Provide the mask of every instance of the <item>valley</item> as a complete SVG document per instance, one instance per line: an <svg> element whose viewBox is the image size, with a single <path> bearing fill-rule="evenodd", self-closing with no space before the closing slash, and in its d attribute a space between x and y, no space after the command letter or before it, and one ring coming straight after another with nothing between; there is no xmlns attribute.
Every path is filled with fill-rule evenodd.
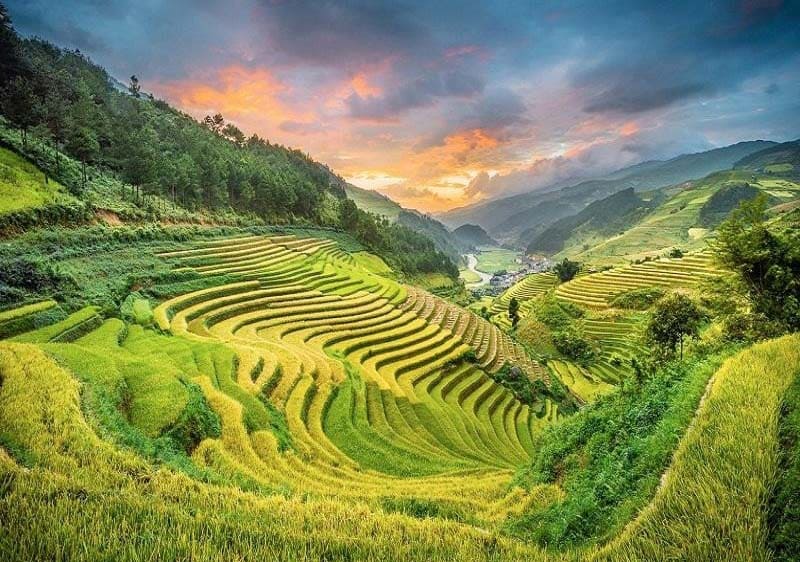
<svg viewBox="0 0 800 562"><path fill-rule="evenodd" d="M162 8L92 7L70 0L63 10L118 22L96 37L76 27L63 36L91 42L117 72L135 63L162 76L121 82L81 50L17 31L4 4L0 4L0 513L0 560L406 561L776 561L800 560L800 218L800 141L784 132L759 141L774 119L782 99L789 80L736 87L736 100L756 95L765 125L746 128L755 106L742 108L723 135L714 129L731 103L722 87L661 83L635 64L617 65L636 80L624 87L592 65L626 42L623 24L595 18L581 33L547 36L548 28L569 30L573 9L541 15L542 29L511 42L517 23L534 19L535 7L494 20L489 6L422 18L409 6L294 5L191 7L170 5L194 35L167 56L160 38L136 51L140 33L116 33L152 9L179 35L185 31ZM743 28L770 21L757 6L743 22L719 21L726 44ZM540 35L574 54L570 59L521 47ZM506 40L487 46L460 44L475 24ZM44 16L34 4L13 9L25 30ZM496 81L474 76L507 56L514 61ZM552 56L561 62L534 78L521 71ZM242 19L208 52L203 34L227 33L231 12ZM711 94L695 113L672 110L674 105ZM433 33L442 19L460 32L444 41ZM217 74L176 63L200 61L224 65ZM685 134L661 127L686 127L686 114L701 124ZM607 25L615 37L597 44L594 30ZM259 23L258 42L238 30ZM281 145L283 137L304 142L303 149ZM400 71L412 73L408 83L392 81Z"/></svg>

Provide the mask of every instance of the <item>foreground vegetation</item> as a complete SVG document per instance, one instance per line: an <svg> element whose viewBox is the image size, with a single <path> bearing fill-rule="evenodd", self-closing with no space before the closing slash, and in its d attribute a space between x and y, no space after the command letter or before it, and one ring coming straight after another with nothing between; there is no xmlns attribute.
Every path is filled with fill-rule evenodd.
<svg viewBox="0 0 800 562"><path fill-rule="evenodd" d="M562 219L532 234L534 250L566 253L552 272L529 275L497 297L470 303L453 262L461 244L492 242L479 227L461 229L459 244L438 222L347 184L309 156L245 134L218 114L198 122L144 93L134 76L125 90L79 53L18 37L0 10L0 237L0 557L4 560L721 560L794 560L800 551L797 523L800 361L800 241L794 199L795 148L782 146L751 154L729 171L665 192L638 194L630 187L567 217L580 198L557 212ZM481 272L516 269L514 251L484 246L478 259ZM683 177L688 173L661 162L659 176ZM565 255L608 257L605 263L578 263Z"/></svg>

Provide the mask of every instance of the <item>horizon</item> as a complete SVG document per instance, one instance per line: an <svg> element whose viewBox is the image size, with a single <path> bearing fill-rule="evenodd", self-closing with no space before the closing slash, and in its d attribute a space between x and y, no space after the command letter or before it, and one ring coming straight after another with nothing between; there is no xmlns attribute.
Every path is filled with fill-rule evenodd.
<svg viewBox="0 0 800 562"><path fill-rule="evenodd" d="M793 30L800 14L797 4L772 0L740 2L698 7L688 3L660 7L621 2L611 6L579 1L554 8L538 8L515 3L504 7L397 4L268 3L255 0L239 0L224 9L206 2L199 7L183 2L136 7L122 0L100 5L87 0L69 0L54 7L43 1L23 2L6 2L15 25L25 36L37 36L63 47L77 48L120 80L135 73L145 89L198 119L217 112L249 133L301 149L359 187L380 191L405 207L433 213L596 176L649 160L661 160L756 139L780 142L797 139L800 124L800 42Z"/></svg>

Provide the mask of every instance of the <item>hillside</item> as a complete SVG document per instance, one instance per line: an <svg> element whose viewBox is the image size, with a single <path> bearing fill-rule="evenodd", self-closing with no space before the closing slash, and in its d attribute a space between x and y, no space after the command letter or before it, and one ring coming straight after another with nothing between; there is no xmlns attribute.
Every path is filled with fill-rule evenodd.
<svg viewBox="0 0 800 562"><path fill-rule="evenodd" d="M776 144L766 141L750 141L694 154L682 155L666 161L651 161L621 169L607 176L544 192L538 191L479 204L473 207L458 209L438 216L444 223L453 226L468 223L478 224L499 241L526 247L535 237L556 220L578 212L591 202L625 189L632 188L637 191L647 191L703 177L715 171L728 169L743 157Z"/></svg>
<svg viewBox="0 0 800 562"><path fill-rule="evenodd" d="M119 91L118 82L79 52L63 50L38 39L22 39L3 26L3 40L8 43L8 60L0 80L0 142L18 156L3 152L3 186L14 183L13 193L25 188L25 198L6 197L0 211L0 235L16 234L34 226L87 224L94 222L241 224L299 224L346 230L409 278L431 275L457 281L459 252L437 239L441 251L422 233L429 226L424 220L412 230L400 224L387 224L369 214L346 205L344 182L338 176L300 151L272 144L256 135L248 136L218 113L199 122L161 101L142 94L139 82L132 80L127 91ZM50 177L53 184L35 185ZM30 175L42 177L32 183Z"/></svg>
<svg viewBox="0 0 800 562"><path fill-rule="evenodd" d="M747 142L664 161L647 161L606 175L453 212L449 218L486 214L494 226L466 220L454 229L375 192L357 188L308 154L246 133L213 109L200 121L150 95L134 75L123 85L81 53L17 35L0 3L0 561L553 562L795 562L800 559L800 259L800 143ZM50 6L61 32L87 41L73 16L83 18L124 64L143 64L137 38L108 22L151 22L143 36L169 72L177 60L195 68L244 51L255 69L269 52L275 74L247 74L245 94L225 83L225 97L275 121L318 102L322 113L302 111L320 132L297 135L313 149L320 138L354 169L369 153L350 149L387 143L376 171L403 150L412 150L415 168L395 168L412 182L431 179L431 193L472 175L474 150L487 164L544 121L526 122L531 109L487 80L439 70L476 69L487 60L482 45L467 45L470 26L487 19L515 40L515 31L488 9L447 22L449 38L413 7L274 4L263 10L197 12L210 6L170 5L191 28L190 55L166 51L151 29L166 28L166 18L140 20L132 2L97 11L69 3ZM682 110L705 102L700 91L668 109L646 105L674 94L669 91L615 100L615 109L649 116L689 113L705 131L714 115ZM441 133L448 117L475 131L445 138L440 151L417 125L422 115ZM206 23L225 35L225 49L198 50ZM562 37L586 42L599 26L620 34L597 15L586 34ZM258 21L257 28L232 26L229 15ZM608 128L597 98L597 116L586 129ZM492 44L491 65L514 42ZM398 80L400 68L413 71L410 90ZM452 164L462 174L435 184ZM553 127L553 144L573 136ZM213 79L198 72L192 79L210 87ZM288 41L301 50L272 50ZM688 29L666 20L661 28ZM256 28L257 43L242 39Z"/></svg>
<svg viewBox="0 0 800 562"><path fill-rule="evenodd" d="M386 217L392 220L396 221L403 208L398 204L388 197L374 190L363 189L348 183L345 186L345 191L348 197L354 201L358 207L365 211Z"/></svg>
<svg viewBox="0 0 800 562"><path fill-rule="evenodd" d="M632 215L621 214L618 224L609 223L613 228L591 228L591 220L601 225L611 219L603 209L607 206L613 210L615 206L596 203L600 206L595 213L593 204L580 213L557 222L554 226L563 225L559 230L549 230L557 243L549 246L551 253L600 264L613 263L657 255L673 248L688 250L702 249L714 235L714 229L742 202L763 194L774 213L779 214L795 208L800 202L800 177L790 162L799 157L800 149L797 143L787 143L779 149L769 148L735 164L732 169L711 174L707 177L639 195L648 199L641 211ZM754 170L748 166L747 161L758 164ZM613 196L604 200L609 203L613 202Z"/></svg>
<svg viewBox="0 0 800 562"><path fill-rule="evenodd" d="M769 173L789 173L793 172L797 173L796 169L800 164L800 140L783 143L759 151L741 159L735 164L734 168L749 169Z"/></svg>
<svg viewBox="0 0 800 562"><path fill-rule="evenodd" d="M578 238L581 232L585 232L589 235L607 237L615 233L626 229L629 225L634 223L656 205L656 201L643 199L635 193L634 188L628 188L598 201L593 202L577 214L560 219L547 228L530 243L525 251L529 254L543 254L550 255L560 252L563 248L568 238Z"/></svg>
<svg viewBox="0 0 800 562"><path fill-rule="evenodd" d="M498 246L497 242L490 237L483 228L477 225L466 224L457 228L453 231L453 235L457 238L464 244L470 247L485 246Z"/></svg>
<svg viewBox="0 0 800 562"><path fill-rule="evenodd" d="M344 188L348 198L352 199L357 206L364 211L385 217L394 222L429 238L435 245L437 249L446 255L455 263L459 263L462 255L470 246L449 232L446 227L436 220L415 210L405 209L385 195L369 190L359 188L346 182Z"/></svg>

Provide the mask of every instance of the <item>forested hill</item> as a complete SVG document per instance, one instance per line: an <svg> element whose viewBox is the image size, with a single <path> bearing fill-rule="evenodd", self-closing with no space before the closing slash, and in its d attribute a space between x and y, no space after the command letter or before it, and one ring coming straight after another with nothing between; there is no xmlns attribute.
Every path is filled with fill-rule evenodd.
<svg viewBox="0 0 800 562"><path fill-rule="evenodd" d="M112 211L116 220L214 222L225 221L312 225L344 229L406 274L437 272L457 278L457 268L428 238L400 225L389 225L377 217L354 208L346 199L343 181L323 165L298 150L273 144L255 134L249 136L219 114L207 117L201 122L144 92L136 76L131 77L126 90L102 68L77 51L65 50L36 38L18 37L4 8L0 4L0 139L3 145L23 155L68 189L74 200L62 208L33 211L28 209L0 215L0 233L46 224L49 219L59 222L89 220L93 213Z"/></svg>

